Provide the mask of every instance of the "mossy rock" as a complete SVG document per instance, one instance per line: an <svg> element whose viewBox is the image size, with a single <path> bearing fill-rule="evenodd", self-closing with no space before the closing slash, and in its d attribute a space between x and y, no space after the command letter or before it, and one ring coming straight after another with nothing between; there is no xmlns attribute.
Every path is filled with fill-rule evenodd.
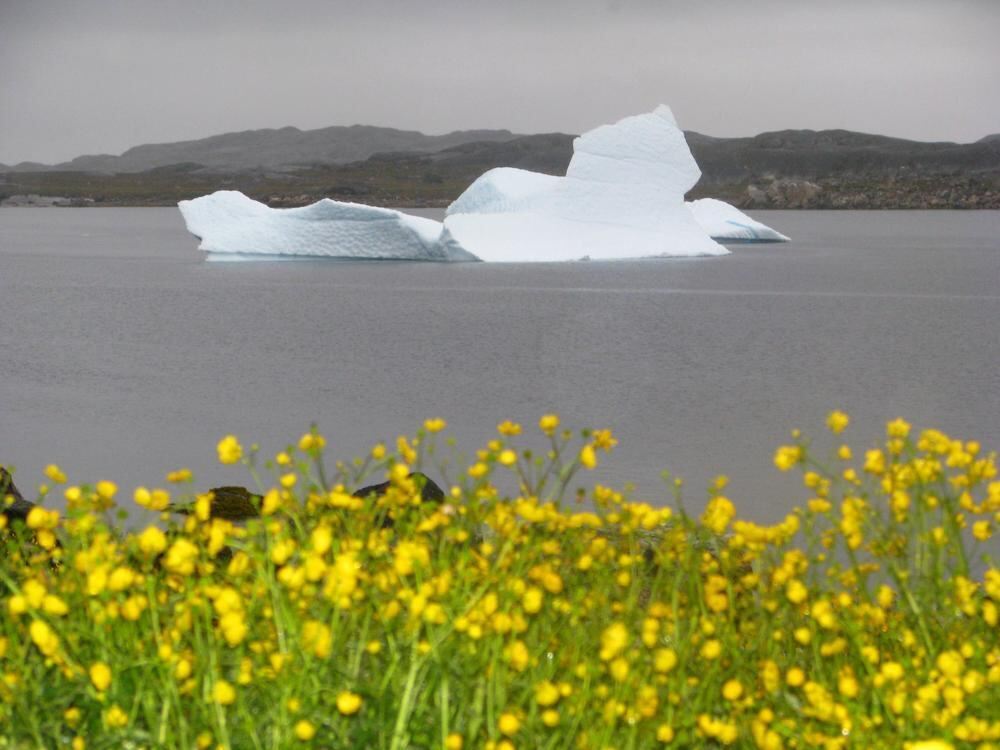
<svg viewBox="0 0 1000 750"><path fill-rule="evenodd" d="M213 497L210 506L210 517L233 521L240 521L259 517L262 496L239 486L224 486L211 489ZM410 475L420 489L422 501L432 503L442 503L445 498L445 493L437 484L423 473L415 472ZM386 494L391 482L387 482L366 486L352 493L355 497L366 498L372 495L377 497ZM193 503L182 506L172 506L171 511L187 515L193 512Z"/></svg>

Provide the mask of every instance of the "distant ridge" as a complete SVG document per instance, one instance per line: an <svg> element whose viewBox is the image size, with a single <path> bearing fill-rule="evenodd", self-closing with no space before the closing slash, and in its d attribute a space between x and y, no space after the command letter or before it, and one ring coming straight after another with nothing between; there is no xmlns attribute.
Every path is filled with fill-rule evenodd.
<svg viewBox="0 0 1000 750"><path fill-rule="evenodd" d="M705 176L704 182L715 183L758 179L769 174L786 179L818 180L833 177L901 177L993 173L1000 171L1000 141L991 136L969 145L947 142L923 142L837 129L833 130L787 130L768 132L745 138L715 138L692 132L686 134L689 145Z"/></svg>
<svg viewBox="0 0 1000 750"><path fill-rule="evenodd" d="M506 130L469 130L434 136L390 128L356 125L307 130L290 127L228 133L190 141L137 146L120 155L88 155L52 167L31 162L0 168L0 204L17 205L36 195L95 205L167 205L220 189L238 189L273 206L304 205L323 197L389 206L446 206L483 172L495 167L513 167L563 176L572 154L573 135L558 133L519 135ZM688 198L713 197L747 208L1000 208L1000 134L989 135L973 143L923 142L844 130L780 130L741 138L720 138L689 131L685 136L703 175Z"/></svg>
<svg viewBox="0 0 1000 750"><path fill-rule="evenodd" d="M364 125L352 125L303 130L290 126L277 129L263 129L226 133L196 140L141 145L129 149L119 156L104 154L79 156L68 162L52 165L25 162L9 167L7 171L79 171L103 173L132 173L184 163L195 164L214 172L236 172L252 169L287 169L306 166L343 164L364 160L378 152L431 152L470 142L508 141L518 136L506 130L480 130L456 131L443 135L431 136L419 132Z"/></svg>
<svg viewBox="0 0 1000 750"><path fill-rule="evenodd" d="M510 166L562 174L572 154L572 135L559 133L519 135L506 130L468 130L439 135L374 126L355 125L306 130L290 127L232 132L194 140L136 146L119 155L86 155L52 166L30 161L11 166L0 165L0 172L55 172L134 173L166 168L224 174L258 170L290 171L304 168L351 164L374 158L383 162L429 155L433 163ZM769 173L795 179L816 179L836 175L975 173L1000 169L1000 134L991 134L973 143L923 142L844 130L779 130L748 137L719 138L687 130L686 137L708 183L750 180Z"/></svg>

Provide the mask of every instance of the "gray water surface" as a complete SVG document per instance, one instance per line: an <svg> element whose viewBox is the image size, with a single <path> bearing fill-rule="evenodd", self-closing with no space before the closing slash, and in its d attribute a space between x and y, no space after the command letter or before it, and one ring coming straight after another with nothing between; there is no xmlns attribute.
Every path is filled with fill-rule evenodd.
<svg viewBox="0 0 1000 750"><path fill-rule="evenodd" d="M214 459L216 440L230 431L272 453L317 421L336 457L351 458L376 443L416 429L425 417L442 416L468 452L493 436L496 423L509 418L533 427L541 413L556 411L571 426L611 427L621 441L615 455L587 478L616 485L634 481L642 498L663 502L662 468L686 477L688 505L701 508L706 480L721 472L732 477L731 495L749 516L769 522L808 497L795 479L777 472L770 461L774 449L797 426L830 447L821 424L828 409L843 408L855 418L847 436L859 449L877 441L884 421L899 416L1000 448L1000 289L1000 212L762 212L756 216L794 239L783 245L734 245L728 258L520 265L323 262L206 264L175 209L4 209L0 210L0 461L16 465L22 489L41 482L44 464L57 461L76 482L112 478L128 493L138 484L160 484L167 469L193 468L201 487L250 481L241 469L219 466Z"/></svg>

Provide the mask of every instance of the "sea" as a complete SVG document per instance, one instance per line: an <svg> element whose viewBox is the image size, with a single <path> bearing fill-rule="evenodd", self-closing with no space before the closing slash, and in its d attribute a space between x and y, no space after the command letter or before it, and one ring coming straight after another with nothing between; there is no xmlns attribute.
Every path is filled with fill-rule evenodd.
<svg viewBox="0 0 1000 750"><path fill-rule="evenodd" d="M729 257L529 265L340 261L207 263L176 208L2 208L0 212L0 464L13 465L23 493L33 498L47 464L56 462L76 483L112 479L127 500L136 486L163 486L166 472L185 466L194 472L196 488L253 483L246 468L219 465L214 445L229 432L270 457L317 423L332 462L365 454L372 445L414 433L429 416L448 421L436 452L449 462L424 469L444 485L495 435L498 421L523 423L522 445L539 449L538 417L555 412L567 428L610 428L620 443L596 470L578 475L573 486L630 487L634 497L658 504L673 503L672 477L682 477L684 507L699 512L713 477L729 476L728 494L745 517L770 523L810 497L799 477L776 471L772 453L798 428L824 461L839 443L823 427L830 409L844 409L853 421L843 437L861 454L884 437L884 422L898 417L1000 450L1000 211L767 211L753 216L793 238L788 244L732 245Z"/></svg>

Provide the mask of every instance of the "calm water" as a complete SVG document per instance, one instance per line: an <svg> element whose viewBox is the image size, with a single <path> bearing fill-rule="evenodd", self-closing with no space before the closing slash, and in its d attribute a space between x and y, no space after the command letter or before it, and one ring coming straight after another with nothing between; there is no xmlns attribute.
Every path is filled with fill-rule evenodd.
<svg viewBox="0 0 1000 750"><path fill-rule="evenodd" d="M644 499L664 498L659 472L665 467L686 477L689 506L701 507L706 479L722 471L732 477L731 496L760 520L771 520L807 496L771 466L772 450L798 425L829 447L821 425L829 408L845 408L855 419L848 436L860 448L877 440L883 422L898 415L1000 448L1000 212L763 212L758 217L794 238L789 245L735 246L729 258L523 266L339 262L206 264L175 208L151 209L0 209L0 462L15 464L22 487L41 481L44 464L55 460L80 482L112 477L124 488L161 482L167 470L188 465L204 486L248 481L242 471L214 464L214 444L228 431L275 451L316 420L337 457L353 457L377 441L415 430L425 416L444 416L463 446L480 446L504 417L533 425L541 413L555 410L574 426L610 426L622 441L614 457L592 476L608 484L634 481Z"/></svg>

